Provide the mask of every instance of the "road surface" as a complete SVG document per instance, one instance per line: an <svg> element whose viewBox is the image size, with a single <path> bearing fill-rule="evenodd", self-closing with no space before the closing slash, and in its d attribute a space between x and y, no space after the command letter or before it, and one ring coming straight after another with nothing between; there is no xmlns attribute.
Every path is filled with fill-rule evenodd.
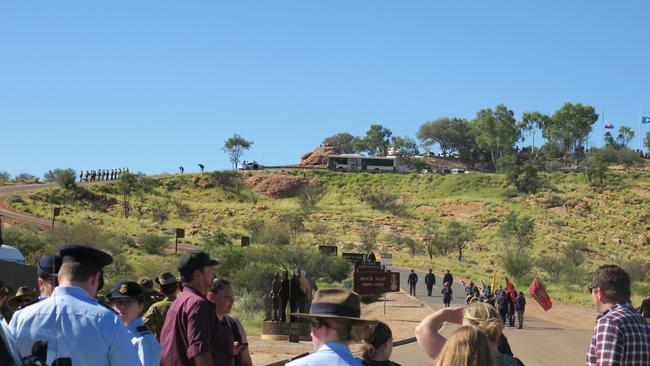
<svg viewBox="0 0 650 366"><path fill-rule="evenodd" d="M511 328L507 327L504 332L516 357L520 358L526 366L576 366L585 364L585 355L589 345L593 329L586 326L571 326L553 323L529 315L525 317L523 329ZM420 348L416 342L402 346L394 347L392 360L403 365L429 365L433 362ZM442 275L436 275L438 290L434 289L432 298L427 296L424 280L425 273L416 270L419 280L416 289L416 298L435 310L442 308L442 298L439 291ZM452 288L454 295L452 306L464 306L466 301L463 287L456 278L461 274L454 274L455 282ZM408 285L406 281L411 270L394 268L391 270L400 272L401 288L408 293ZM448 336L459 326L448 324L441 327L441 334ZM534 299L528 296L527 307L538 306Z"/></svg>

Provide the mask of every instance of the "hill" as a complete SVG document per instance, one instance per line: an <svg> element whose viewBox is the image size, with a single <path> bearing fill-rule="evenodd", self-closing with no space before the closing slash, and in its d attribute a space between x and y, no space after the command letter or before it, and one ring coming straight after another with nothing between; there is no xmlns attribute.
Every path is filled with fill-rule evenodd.
<svg viewBox="0 0 650 366"><path fill-rule="evenodd" d="M589 305L590 299L586 292L589 271L602 263L617 263L626 266L636 280L635 299L650 290L647 264L650 260L650 175L635 173L609 173L606 187L594 187L586 183L582 174L543 174L544 187L534 195L517 194L505 188L503 175L494 174L466 174L462 175L337 173L324 170L309 169L247 172L216 172L199 175L178 175L157 179L141 178L138 187L131 192L129 218L124 215L124 196L118 184L99 184L79 187L75 190L46 189L10 199L10 206L48 219L54 205L63 205L61 220L71 224L86 223L95 225L106 231L140 237L153 234L172 238L175 228L186 228L185 242L209 247L238 243L239 237L244 235L252 237L254 245L281 245L288 250L294 245L338 244L340 251L358 251L372 247L375 252L393 252L395 265L441 271L448 268L460 277L489 282L495 272L498 279L505 275L502 257L503 241L498 235L498 229L511 212L531 218L535 232L530 254L534 264L529 274L514 280L518 287L528 287L531 276L538 275L545 281L554 300ZM456 252L430 258L423 243L425 223L436 222L441 226L453 219L474 228L475 237L463 252L463 261L458 261ZM555 267L540 260L578 253L584 260L575 269L560 268L570 273L553 273ZM574 241L581 241L584 245L573 246Z"/></svg>

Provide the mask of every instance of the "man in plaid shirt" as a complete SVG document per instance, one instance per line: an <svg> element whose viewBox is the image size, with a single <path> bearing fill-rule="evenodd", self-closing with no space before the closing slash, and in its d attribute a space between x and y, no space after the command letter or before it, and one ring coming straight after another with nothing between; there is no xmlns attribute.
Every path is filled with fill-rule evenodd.
<svg viewBox="0 0 650 366"><path fill-rule="evenodd" d="M650 365L650 325L632 306L630 302L630 279L627 273L621 268L615 265L605 265L598 268L593 275L592 285L589 289L594 304L601 315L597 318L592 341L586 356L586 366L604 366L646 366Z"/></svg>

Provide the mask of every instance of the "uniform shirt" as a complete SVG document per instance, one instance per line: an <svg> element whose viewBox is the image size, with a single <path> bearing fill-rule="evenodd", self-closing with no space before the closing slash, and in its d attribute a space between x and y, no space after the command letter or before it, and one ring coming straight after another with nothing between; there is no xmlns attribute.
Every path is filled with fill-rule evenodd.
<svg viewBox="0 0 650 366"><path fill-rule="evenodd" d="M162 349L160 366L195 365L193 359L200 354L207 352L213 352L214 333L216 318L214 305L210 302L200 293L189 286L185 286L182 292L172 304L168 311L164 325L161 332L160 342Z"/></svg>
<svg viewBox="0 0 650 366"><path fill-rule="evenodd" d="M57 287L54 291L53 296L28 307L19 312L10 322L10 329L16 340L18 350L22 356L30 355L32 346L36 341L43 340L48 341L47 364L51 364L56 358L70 357L73 365L107 366L112 365L138 365L139 361L136 350L131 343L131 337L119 318L115 313L98 304L83 288L71 287Z"/></svg>
<svg viewBox="0 0 650 366"><path fill-rule="evenodd" d="M158 366L160 362L161 347L157 340L144 324L142 318L137 318L126 327L132 337L131 342L136 347L140 361L143 366Z"/></svg>
<svg viewBox="0 0 650 366"><path fill-rule="evenodd" d="M325 343L316 351L306 356L287 363L285 366L319 366L323 365L332 366L362 366L363 364L362 360L354 357L351 353L347 345L339 343Z"/></svg>
<svg viewBox="0 0 650 366"><path fill-rule="evenodd" d="M16 348L15 340L10 332L7 324L4 318L0 315L0 360L2 364L12 365L12 360L15 366L21 365L20 357ZM8 357L8 359L4 359L3 357Z"/></svg>
<svg viewBox="0 0 650 366"><path fill-rule="evenodd" d="M616 304L597 318L594 334L586 358L586 366L604 366L622 365L629 366L650 366L650 324L627 302L622 304Z"/></svg>
<svg viewBox="0 0 650 366"><path fill-rule="evenodd" d="M160 333L162 329L165 319L167 313L172 303L176 298L175 296L166 296L164 299L151 305L144 315L142 317L145 327L146 325L149 329L157 339L160 339Z"/></svg>

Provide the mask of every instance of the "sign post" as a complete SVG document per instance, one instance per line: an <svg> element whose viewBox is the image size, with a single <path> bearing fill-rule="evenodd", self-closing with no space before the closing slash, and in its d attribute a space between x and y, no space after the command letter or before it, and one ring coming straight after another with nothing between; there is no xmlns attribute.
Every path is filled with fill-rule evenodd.
<svg viewBox="0 0 650 366"><path fill-rule="evenodd" d="M175 253L179 252L178 251L178 239L180 238L184 238L184 229L180 228L177 228L176 231L175 248Z"/></svg>
<svg viewBox="0 0 650 366"><path fill-rule="evenodd" d="M53 210L52 224L52 228L54 228L55 218L56 217L60 215L61 208L59 207L54 207Z"/></svg>
<svg viewBox="0 0 650 366"><path fill-rule="evenodd" d="M241 236L241 247L246 247L250 245L250 237L246 236Z"/></svg>

